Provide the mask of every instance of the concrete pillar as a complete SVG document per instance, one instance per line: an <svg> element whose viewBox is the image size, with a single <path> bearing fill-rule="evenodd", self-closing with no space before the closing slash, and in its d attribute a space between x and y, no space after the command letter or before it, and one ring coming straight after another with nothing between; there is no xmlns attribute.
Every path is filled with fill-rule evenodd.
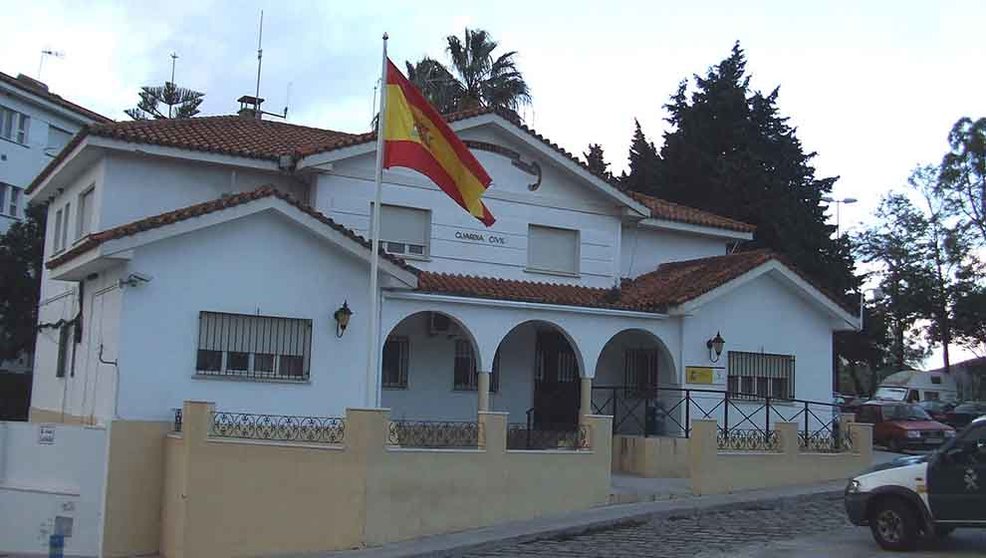
<svg viewBox="0 0 986 558"><path fill-rule="evenodd" d="M489 411L489 397L491 373L482 371L478 373L477 391L478 389L478 412L484 412Z"/></svg>
<svg viewBox="0 0 986 558"><path fill-rule="evenodd" d="M484 449L489 453L504 453L506 449L507 421L508 413L504 412L491 412L479 411L478 416L480 429L479 446Z"/></svg>
<svg viewBox="0 0 986 558"><path fill-rule="evenodd" d="M580 403L579 414L580 422L585 422L585 417L593 414L592 405L592 377L581 377Z"/></svg>

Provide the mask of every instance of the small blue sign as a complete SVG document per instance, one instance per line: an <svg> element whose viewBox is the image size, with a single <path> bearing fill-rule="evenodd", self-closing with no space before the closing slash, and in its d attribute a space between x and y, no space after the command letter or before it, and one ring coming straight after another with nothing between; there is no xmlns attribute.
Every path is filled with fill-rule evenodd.
<svg viewBox="0 0 986 558"><path fill-rule="evenodd" d="M65 541L63 535L50 535L49 540L49 558L63 558L64 543Z"/></svg>

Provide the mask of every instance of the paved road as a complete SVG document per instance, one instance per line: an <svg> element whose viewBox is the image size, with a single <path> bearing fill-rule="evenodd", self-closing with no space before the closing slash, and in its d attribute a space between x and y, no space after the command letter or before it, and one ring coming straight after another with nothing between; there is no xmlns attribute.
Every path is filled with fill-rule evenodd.
<svg viewBox="0 0 986 558"><path fill-rule="evenodd" d="M467 555L472 558L511 557L567 558L610 557L647 558L691 556L712 557L774 558L800 556L844 558L887 557L895 555L880 550L873 541L868 530L850 525L843 510L841 497L828 496L802 501L789 501L778 504L752 506L740 510L684 514L652 522L584 534L565 539L535 541ZM958 531L947 540L927 545L919 552L906 556L986 556L986 531Z"/></svg>

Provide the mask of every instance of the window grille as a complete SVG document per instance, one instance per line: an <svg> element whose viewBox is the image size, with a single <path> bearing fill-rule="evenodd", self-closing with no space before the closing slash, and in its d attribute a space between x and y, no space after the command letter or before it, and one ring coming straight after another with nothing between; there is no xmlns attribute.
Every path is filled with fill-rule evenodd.
<svg viewBox="0 0 986 558"><path fill-rule="evenodd" d="M382 361L382 384L383 388L400 389L406 389L408 384L409 339L404 336L390 336L385 342Z"/></svg>
<svg viewBox="0 0 986 558"><path fill-rule="evenodd" d="M731 395L766 397L781 399L793 399L795 394L795 357L791 355L728 351L728 364L727 389Z"/></svg>
<svg viewBox="0 0 986 558"><path fill-rule="evenodd" d="M630 348L625 350L625 385L630 393L645 396L655 392L658 386L659 360L659 352L655 349Z"/></svg>
<svg viewBox="0 0 986 558"><path fill-rule="evenodd" d="M474 350L471 342L466 339L456 339L453 373L453 389L460 391L476 391L478 387L478 372ZM497 392L499 385L498 354L494 359L493 368L490 379L490 392Z"/></svg>
<svg viewBox="0 0 986 558"><path fill-rule="evenodd" d="M312 321L305 319L300 319L211 312L199 312L199 335L196 368L197 375L265 379L304 380L309 379Z"/></svg>

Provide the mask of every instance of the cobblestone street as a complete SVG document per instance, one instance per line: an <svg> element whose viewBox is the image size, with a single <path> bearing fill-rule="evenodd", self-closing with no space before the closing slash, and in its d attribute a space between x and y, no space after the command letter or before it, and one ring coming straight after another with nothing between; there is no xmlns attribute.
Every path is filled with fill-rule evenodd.
<svg viewBox="0 0 986 558"><path fill-rule="evenodd" d="M828 496L798 501L789 501L768 505L755 505L736 510L677 515L652 522L584 534L564 539L535 541L467 555L471 558L504 557L600 557L604 556L637 557L723 556L732 555L742 548L762 545L795 537L805 537L850 527L844 511L841 497Z"/></svg>

